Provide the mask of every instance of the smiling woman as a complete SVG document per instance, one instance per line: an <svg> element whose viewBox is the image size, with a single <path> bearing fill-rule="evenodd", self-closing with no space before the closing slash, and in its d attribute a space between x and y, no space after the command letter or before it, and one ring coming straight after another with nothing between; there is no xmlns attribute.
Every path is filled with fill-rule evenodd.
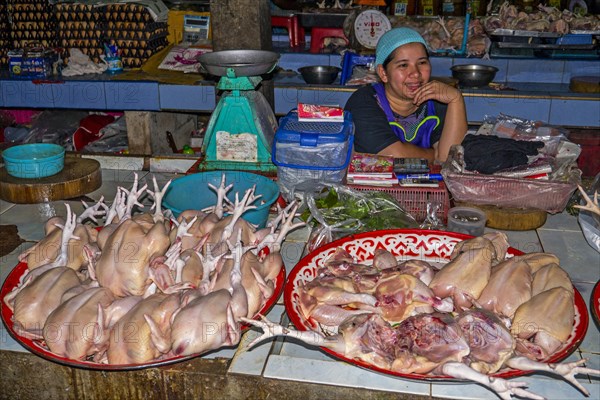
<svg viewBox="0 0 600 400"><path fill-rule="evenodd" d="M390 155L397 157L417 157L426 158L430 161L445 161L451 146L461 142L467 130L466 114L463 96L459 90L442 82L430 80L431 70L426 43L419 33L409 28L396 28L383 35L377 44L375 64L378 76L381 82L360 88L349 98L345 108L351 112L355 126L355 150L360 152Z"/></svg>

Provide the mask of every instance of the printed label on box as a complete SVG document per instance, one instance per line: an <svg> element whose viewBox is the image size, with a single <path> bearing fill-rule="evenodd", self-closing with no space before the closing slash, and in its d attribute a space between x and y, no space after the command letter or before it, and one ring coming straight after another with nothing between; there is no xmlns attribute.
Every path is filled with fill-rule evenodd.
<svg viewBox="0 0 600 400"><path fill-rule="evenodd" d="M225 131L218 131L216 134L216 160L227 161L256 162L258 153L257 136L253 134L249 133L231 134Z"/></svg>

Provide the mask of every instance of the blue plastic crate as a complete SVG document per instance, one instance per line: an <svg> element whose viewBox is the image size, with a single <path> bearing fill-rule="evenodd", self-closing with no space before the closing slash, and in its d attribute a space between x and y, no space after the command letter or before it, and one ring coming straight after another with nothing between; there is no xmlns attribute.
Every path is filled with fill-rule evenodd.
<svg viewBox="0 0 600 400"><path fill-rule="evenodd" d="M565 34L557 39L557 45L593 45L593 36L590 34Z"/></svg>

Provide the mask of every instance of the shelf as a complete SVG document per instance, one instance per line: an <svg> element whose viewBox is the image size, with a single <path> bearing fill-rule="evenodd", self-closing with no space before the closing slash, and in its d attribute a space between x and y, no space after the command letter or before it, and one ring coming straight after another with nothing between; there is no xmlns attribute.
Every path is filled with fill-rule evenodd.
<svg viewBox="0 0 600 400"><path fill-rule="evenodd" d="M557 125L583 127L600 127L600 94L570 92L568 83L571 75L592 75L597 72L598 61L569 61L555 60L544 63L544 68L539 68L539 60L527 60L501 59L487 60L444 57L431 57L433 76L450 76L450 66L470 62L493 65L499 68L495 81L509 88L505 90L496 90L489 88L463 90L469 123L480 123L487 116L493 116L501 113L539 120ZM36 81L11 79L8 74L0 75L0 108L59 108L92 110L212 112L216 105L216 90L213 81L199 81L192 85L178 85L147 81L124 81L107 74L75 77L58 80ZM275 113L281 116L296 107L298 102L344 105L356 87L339 85L339 80L331 85L306 85L296 69L305 65L328 65L341 66L341 56L333 54L282 53L279 66L282 70L273 79L275 94Z"/></svg>

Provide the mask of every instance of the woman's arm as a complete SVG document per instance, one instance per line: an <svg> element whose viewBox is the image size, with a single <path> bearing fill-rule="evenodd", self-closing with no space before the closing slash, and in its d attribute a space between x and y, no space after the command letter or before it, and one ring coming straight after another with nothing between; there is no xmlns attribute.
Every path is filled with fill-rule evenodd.
<svg viewBox="0 0 600 400"><path fill-rule="evenodd" d="M422 148L409 143L404 143L398 140L396 142L388 146L379 152L378 154L391 156L395 157L414 158L426 158L429 162L433 162L435 159L435 148Z"/></svg>
<svg viewBox="0 0 600 400"><path fill-rule="evenodd" d="M451 146L457 144L461 143L467 131L467 125L466 108L462 94L458 89L438 81L432 81L422 86L417 92L414 99L415 104L420 104L431 99L444 103L448 105L444 122L441 138L434 146L434 156L435 160L442 162L446 160Z"/></svg>

